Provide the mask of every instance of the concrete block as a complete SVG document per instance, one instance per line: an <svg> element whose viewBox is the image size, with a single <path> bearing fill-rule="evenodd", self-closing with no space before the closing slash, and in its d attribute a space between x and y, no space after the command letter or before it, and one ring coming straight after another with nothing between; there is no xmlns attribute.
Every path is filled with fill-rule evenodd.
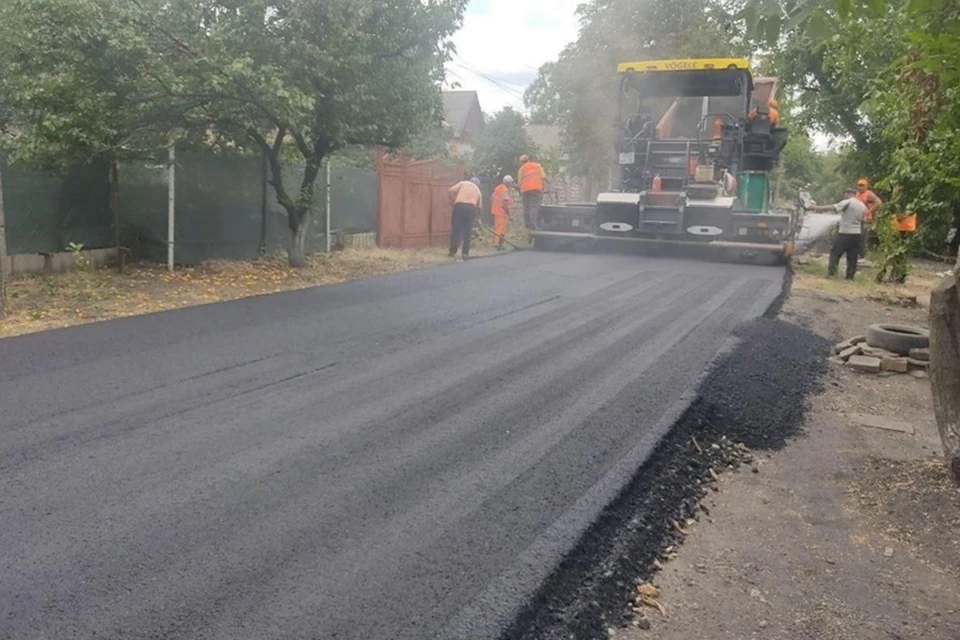
<svg viewBox="0 0 960 640"><path fill-rule="evenodd" d="M834 355L838 355L844 351L854 346L849 340L836 344L833 348L832 352Z"/></svg>
<svg viewBox="0 0 960 640"><path fill-rule="evenodd" d="M910 368L925 370L929 369L930 365L929 361L919 360L912 358L907 359Z"/></svg>
<svg viewBox="0 0 960 640"><path fill-rule="evenodd" d="M881 365L881 369L886 372L907 373L909 369L909 364L906 358L886 356L882 358Z"/></svg>
<svg viewBox="0 0 960 640"><path fill-rule="evenodd" d="M884 359L886 357L899 357L899 355L884 349L876 347L872 347L863 343L862 345L859 345L862 351L862 355Z"/></svg>
<svg viewBox="0 0 960 640"><path fill-rule="evenodd" d="M914 360L923 361L930 361L930 352L929 348L918 348L916 349L911 349L909 353L909 357Z"/></svg>
<svg viewBox="0 0 960 640"><path fill-rule="evenodd" d="M862 354L862 349L859 345L855 345L848 348L839 353L839 357L844 360L848 360L853 357Z"/></svg>
<svg viewBox="0 0 960 640"><path fill-rule="evenodd" d="M868 373L880 373L882 361L878 358L860 355L853 355L848 361L848 365L855 370Z"/></svg>

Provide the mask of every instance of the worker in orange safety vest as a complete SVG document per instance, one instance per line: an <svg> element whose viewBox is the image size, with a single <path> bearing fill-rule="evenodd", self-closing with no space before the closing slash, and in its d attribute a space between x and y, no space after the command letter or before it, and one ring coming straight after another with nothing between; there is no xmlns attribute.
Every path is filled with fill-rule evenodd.
<svg viewBox="0 0 960 640"><path fill-rule="evenodd" d="M774 99L770 99L768 102L768 116L772 127L776 127L779 122L779 103ZM757 119L758 115L758 107L754 106L748 114L748 119L752 121Z"/></svg>
<svg viewBox="0 0 960 640"><path fill-rule="evenodd" d="M508 223L510 215L510 210L513 203L510 193L510 188L515 182L512 176L507 175L495 189L492 195L491 209L494 225L495 244L498 251L503 251L504 239L508 229Z"/></svg>
<svg viewBox="0 0 960 640"><path fill-rule="evenodd" d="M871 234L876 211L883 203L881 199L869 188L869 181L865 178L861 178L857 183L857 199L866 205L867 211L864 222L862 234L862 240L860 254L861 258L865 257Z"/></svg>
<svg viewBox="0 0 960 640"><path fill-rule="evenodd" d="M539 214L545 186L545 173L542 166L526 155L522 155L519 160L521 165L518 174L519 187L523 209L525 226L528 230L536 228L539 224Z"/></svg>

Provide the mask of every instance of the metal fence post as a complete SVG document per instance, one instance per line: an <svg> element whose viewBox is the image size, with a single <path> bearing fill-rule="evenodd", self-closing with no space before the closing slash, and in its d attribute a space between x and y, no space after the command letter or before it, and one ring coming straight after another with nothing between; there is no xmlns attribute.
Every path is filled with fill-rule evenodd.
<svg viewBox="0 0 960 640"><path fill-rule="evenodd" d="M330 253L332 245L331 240L331 162L329 156L326 161L326 184L325 207L325 235L326 253Z"/></svg>
<svg viewBox="0 0 960 640"><path fill-rule="evenodd" d="M167 231L167 263L168 271L173 272L174 268L175 246L175 161L176 157L175 148L175 142L171 139L168 149L168 208Z"/></svg>

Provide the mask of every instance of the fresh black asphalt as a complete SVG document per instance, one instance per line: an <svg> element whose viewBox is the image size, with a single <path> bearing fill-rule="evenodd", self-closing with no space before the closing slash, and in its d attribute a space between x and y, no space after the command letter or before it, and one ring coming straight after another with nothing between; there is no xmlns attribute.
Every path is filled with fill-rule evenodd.
<svg viewBox="0 0 960 640"><path fill-rule="evenodd" d="M231 639L488 637L496 635L598 510L614 495L688 402L705 369L739 324L762 314L780 293L783 269L610 255L524 253L325 287L97 324L0 341L0 638Z"/></svg>

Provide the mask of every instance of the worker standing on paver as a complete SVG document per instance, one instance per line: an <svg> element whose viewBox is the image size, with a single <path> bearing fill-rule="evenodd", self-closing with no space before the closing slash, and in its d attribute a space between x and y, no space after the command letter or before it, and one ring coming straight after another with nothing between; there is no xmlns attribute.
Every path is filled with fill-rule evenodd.
<svg viewBox="0 0 960 640"><path fill-rule="evenodd" d="M863 224L867 210L867 206L857 198L857 190L849 187L845 192L845 199L833 205L814 206L811 210L822 212L836 211L841 216L838 232L831 250L828 266L828 277L837 275L840 257L846 254L846 279L853 280L857 270Z"/></svg>
<svg viewBox="0 0 960 640"><path fill-rule="evenodd" d="M861 178L857 184L857 197L867 208L867 210L863 227L861 249L859 254L861 258L865 257L876 212L883 203L881 199L869 188L869 181L865 178Z"/></svg>
<svg viewBox="0 0 960 640"><path fill-rule="evenodd" d="M482 203L482 197L479 180L474 177L455 184L449 191L450 201L453 205L449 257L454 258L462 246L462 258L466 260L469 256L472 232L480 211Z"/></svg>
<svg viewBox="0 0 960 640"><path fill-rule="evenodd" d="M529 230L535 229L539 224L539 214L545 186L545 173L541 165L526 155L522 155L519 160L521 165L518 174L518 179L523 209L525 226Z"/></svg>
<svg viewBox="0 0 960 640"><path fill-rule="evenodd" d="M493 217L495 241L496 247L498 251L503 251L504 240L508 229L508 224L512 203L512 199L510 193L510 188L514 183L513 177L508 175L503 178L502 183L497 186L492 195L491 212Z"/></svg>

